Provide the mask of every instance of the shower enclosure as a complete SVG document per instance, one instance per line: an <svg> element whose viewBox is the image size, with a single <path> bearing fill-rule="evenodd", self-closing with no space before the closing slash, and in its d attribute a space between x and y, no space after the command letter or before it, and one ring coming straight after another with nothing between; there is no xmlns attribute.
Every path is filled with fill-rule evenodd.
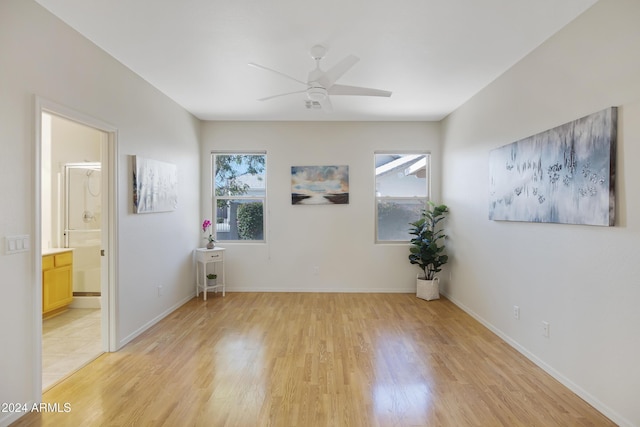
<svg viewBox="0 0 640 427"><path fill-rule="evenodd" d="M102 189L101 163L68 163L64 165L64 192L63 203L61 207L64 211L62 217L63 242L65 247L74 249L74 270L73 291L74 297L99 297L101 290L101 239Z"/></svg>

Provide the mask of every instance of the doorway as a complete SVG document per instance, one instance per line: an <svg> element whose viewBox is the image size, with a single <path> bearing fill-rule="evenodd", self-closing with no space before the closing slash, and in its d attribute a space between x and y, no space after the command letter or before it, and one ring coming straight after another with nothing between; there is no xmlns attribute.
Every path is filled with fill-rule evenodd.
<svg viewBox="0 0 640 427"><path fill-rule="evenodd" d="M41 378L40 390L45 391L106 351L114 351L113 303L114 275L111 260L113 253L113 234L115 147L115 130L98 122L62 107L38 99L37 163L39 167L39 184L36 191L40 207L37 217L37 241L41 243L36 249L37 277L43 278L36 292L43 304L35 309L41 320L40 328L36 328L39 341Z"/></svg>

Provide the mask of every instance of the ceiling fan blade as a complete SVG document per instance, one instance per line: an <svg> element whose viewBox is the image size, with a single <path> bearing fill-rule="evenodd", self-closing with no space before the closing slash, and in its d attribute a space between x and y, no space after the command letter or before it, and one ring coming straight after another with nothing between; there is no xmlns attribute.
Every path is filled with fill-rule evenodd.
<svg viewBox="0 0 640 427"><path fill-rule="evenodd" d="M264 101L279 97L285 96L288 95L302 93L306 92L306 90L307 89L303 90L291 92L279 94L263 98L258 99L258 101Z"/></svg>
<svg viewBox="0 0 640 427"><path fill-rule="evenodd" d="M391 97L392 92L388 91L370 88L353 86L341 85L335 84L328 89L328 93L331 95L345 95L366 96L370 96Z"/></svg>
<svg viewBox="0 0 640 427"><path fill-rule="evenodd" d="M333 67L324 73L317 81L325 87L325 88L329 88L331 86L343 75L359 61L359 58L354 55L349 55Z"/></svg>
<svg viewBox="0 0 640 427"><path fill-rule="evenodd" d="M248 63L248 65L256 68L272 72L280 75L288 79L295 81L304 85L307 86L307 83L295 78L281 72L261 65L251 62L252 63Z"/></svg>

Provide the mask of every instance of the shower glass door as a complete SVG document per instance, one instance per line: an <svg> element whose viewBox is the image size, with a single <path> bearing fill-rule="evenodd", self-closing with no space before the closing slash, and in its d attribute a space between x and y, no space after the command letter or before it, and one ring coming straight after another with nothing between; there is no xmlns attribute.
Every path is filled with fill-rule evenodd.
<svg viewBox="0 0 640 427"><path fill-rule="evenodd" d="M102 186L101 163L69 163L65 165L64 176L65 186L64 190L63 239L65 247L74 249L74 296L99 296L101 289L101 261L100 256L101 244Z"/></svg>

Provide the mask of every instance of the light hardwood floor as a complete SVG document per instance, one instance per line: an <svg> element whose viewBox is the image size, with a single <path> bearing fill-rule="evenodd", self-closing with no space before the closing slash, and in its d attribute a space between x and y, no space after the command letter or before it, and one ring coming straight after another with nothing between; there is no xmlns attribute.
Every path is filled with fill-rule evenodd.
<svg viewBox="0 0 640 427"><path fill-rule="evenodd" d="M193 299L119 351L103 355L44 394L44 402L70 405L69 413L33 413L14 423L18 426L378 426L608 426L614 424L446 299L428 302L405 294L230 293L225 297L210 295L209 300Z"/></svg>

